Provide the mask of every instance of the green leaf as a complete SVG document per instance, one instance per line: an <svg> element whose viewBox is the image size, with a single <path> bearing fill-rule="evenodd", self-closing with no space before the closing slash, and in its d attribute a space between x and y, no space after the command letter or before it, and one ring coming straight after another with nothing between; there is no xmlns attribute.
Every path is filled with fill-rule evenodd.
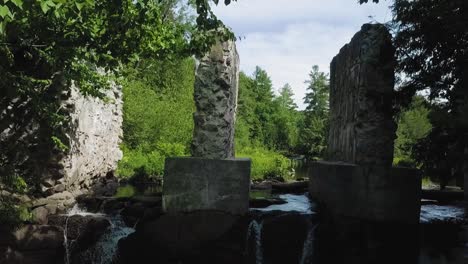
<svg viewBox="0 0 468 264"><path fill-rule="evenodd" d="M47 3L48 2L40 2L40 6L44 14L46 14L50 8Z"/></svg>
<svg viewBox="0 0 468 264"><path fill-rule="evenodd" d="M5 5L1 5L0 8L0 17L5 18L7 15L11 17L12 19L13 17L12 13L11 13L9 8Z"/></svg>
<svg viewBox="0 0 468 264"><path fill-rule="evenodd" d="M23 0L11 0L12 3L22 10L23 8Z"/></svg>
<svg viewBox="0 0 468 264"><path fill-rule="evenodd" d="M81 3L75 2L75 4L78 10L81 11L82 7L83 9L84 3Z"/></svg>

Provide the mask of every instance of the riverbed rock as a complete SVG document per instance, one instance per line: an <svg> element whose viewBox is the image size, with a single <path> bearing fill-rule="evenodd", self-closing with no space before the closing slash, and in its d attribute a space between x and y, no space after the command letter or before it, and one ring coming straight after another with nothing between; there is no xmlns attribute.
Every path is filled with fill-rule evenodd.
<svg viewBox="0 0 468 264"><path fill-rule="evenodd" d="M310 228L312 228L309 223L309 216L297 213L284 213L280 215L272 217L266 217L262 222L262 242L264 259L265 263L277 264L286 263L300 263L300 262L304 248L304 244Z"/></svg>
<svg viewBox="0 0 468 264"><path fill-rule="evenodd" d="M41 206L41 207L36 208L31 211L33 219L34 222L38 224L44 225L47 224L47 219L49 212L45 206Z"/></svg>
<svg viewBox="0 0 468 264"><path fill-rule="evenodd" d="M194 212L181 214L166 214L153 221L150 221L137 226L137 231L126 238L119 241L119 264L132 263L152 263L156 257L159 263L244 263L244 254L248 223L245 218L218 211L198 211Z"/></svg>
<svg viewBox="0 0 468 264"><path fill-rule="evenodd" d="M15 231L0 231L0 264L59 264L63 263L64 255L65 251L63 245L64 237L62 228L56 226L44 225L26 225Z"/></svg>

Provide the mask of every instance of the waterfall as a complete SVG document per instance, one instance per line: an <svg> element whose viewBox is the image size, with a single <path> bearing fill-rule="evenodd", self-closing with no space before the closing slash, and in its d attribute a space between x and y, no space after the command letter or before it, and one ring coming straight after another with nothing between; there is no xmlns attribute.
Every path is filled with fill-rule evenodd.
<svg viewBox="0 0 468 264"><path fill-rule="evenodd" d="M95 246L81 253L80 255L82 258L87 260L87 263L100 264L109 264L113 263L117 249L117 245L119 240L127 236L135 231L133 228L127 227L119 215L109 217L111 225L107 231L96 243Z"/></svg>
<svg viewBox="0 0 468 264"><path fill-rule="evenodd" d="M112 264L117 248L117 244L120 239L127 236L135 231L135 229L126 226L120 215L109 216L101 213L91 213L87 211L75 204L65 215L66 217L64 231L65 262L65 264L70 264L70 259L71 247L74 241L68 241L67 235L68 225L68 221L70 217L75 215L86 216L106 217L110 222L110 226L106 231L99 239L92 248L90 248L83 252L78 252L81 263L102 264Z"/></svg>
<svg viewBox="0 0 468 264"><path fill-rule="evenodd" d="M69 217L67 216L65 221L64 232L64 239L65 257L65 264L69 264L69 253L68 240L67 235L68 221Z"/></svg>
<svg viewBox="0 0 468 264"><path fill-rule="evenodd" d="M248 227L247 236L247 246L249 241L252 236L252 232L254 234L255 244L255 250L256 264L262 264L263 262L263 251L261 241L261 235L263 224L262 222L258 223L256 220L252 220L249 225Z"/></svg>
<svg viewBox="0 0 468 264"><path fill-rule="evenodd" d="M308 232L306 238L304 242L302 254L300 262L300 264L304 264L311 263L311 259L313 255L313 246L315 229L316 229L318 225L316 224L312 226L312 224L309 220L308 227Z"/></svg>

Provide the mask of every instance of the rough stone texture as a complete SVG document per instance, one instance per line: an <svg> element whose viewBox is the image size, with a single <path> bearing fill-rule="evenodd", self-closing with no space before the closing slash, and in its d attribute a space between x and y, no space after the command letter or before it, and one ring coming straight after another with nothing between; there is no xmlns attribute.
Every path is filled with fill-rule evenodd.
<svg viewBox="0 0 468 264"><path fill-rule="evenodd" d="M249 203L250 179L250 159L229 159L221 160L198 158L167 158L165 164L163 192L163 209L167 212L188 212L198 210L218 210L235 214L243 214L248 211Z"/></svg>
<svg viewBox="0 0 468 264"><path fill-rule="evenodd" d="M62 228L54 226L42 225L27 225L15 231L6 231L0 230L0 263L3 264L56 264L63 263L65 250L63 245L64 237Z"/></svg>
<svg viewBox="0 0 468 264"><path fill-rule="evenodd" d="M48 123L31 113L34 111L24 98L16 98L12 104L8 106L6 110L0 108L0 157L0 174L14 171L26 179L40 180L40 182L28 182L35 201L38 197L48 197L43 205L49 204L47 209L50 213L74 203L74 197L80 195L88 189L92 189L94 183L101 181L106 176L112 175L122 154L119 145L122 134L122 94L121 87L114 84L107 90L103 91L104 100L81 94L76 86L72 85L69 89L50 90L45 96L50 101L57 104L57 113L63 116L64 120L60 131L52 128ZM63 143L70 148L64 152L60 151L50 138L54 135L61 137ZM0 101L4 102L5 98L1 97ZM60 85L68 85L64 82Z"/></svg>
<svg viewBox="0 0 468 264"><path fill-rule="evenodd" d="M311 165L309 172L310 182L309 192L312 197L324 203L331 212L337 215L352 217L375 221L402 222L404 223L415 224L419 223L420 208L421 184L421 176L418 170L406 168L393 168L371 165L367 166L334 162L316 162Z"/></svg>
<svg viewBox="0 0 468 264"><path fill-rule="evenodd" d="M330 160L362 164L373 164L390 166L392 164L396 126L392 118L392 105L394 82L394 68L395 64L394 51L391 40L391 36L383 25L377 24L364 24L361 29L352 39L350 43L344 46L331 62L330 69L330 128L328 142L328 156Z"/></svg>
<svg viewBox="0 0 468 264"><path fill-rule="evenodd" d="M122 153L119 147L123 131L121 127L123 119L122 112L122 108L123 104L121 86L113 85L111 89L105 91L105 101L97 98L83 96L76 87L72 86L70 98L63 104L72 108L70 115L71 119L68 136L70 143L70 149L67 154L60 162L63 167L63 175L65 179L65 185L69 188L83 183L93 177L100 176L105 176L107 173L115 171L118 162L122 157Z"/></svg>
<svg viewBox="0 0 468 264"><path fill-rule="evenodd" d="M225 42L219 42L213 46L210 52L200 59L196 72L194 95L196 110L194 114L194 121L195 125L194 129L192 145L192 156L197 157L225 159L234 157L234 130L238 90L239 58L234 41L227 41Z"/></svg>

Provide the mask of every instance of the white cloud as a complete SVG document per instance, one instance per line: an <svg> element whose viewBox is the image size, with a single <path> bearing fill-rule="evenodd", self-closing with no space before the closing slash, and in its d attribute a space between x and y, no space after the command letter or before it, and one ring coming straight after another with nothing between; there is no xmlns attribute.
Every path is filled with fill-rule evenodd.
<svg viewBox="0 0 468 264"><path fill-rule="evenodd" d="M276 90L286 83L290 83L295 93L295 100L301 109L305 107L302 99L305 94L306 87L304 83L312 66L316 64L324 71L329 72L329 63L343 45L350 41L351 37L359 30L362 24L372 21L368 16L373 15L376 21L383 22L387 21L392 17L388 7L389 3L359 5L356 0L239 0L226 7L221 5L214 8L216 15L232 28L236 35L242 36L242 40L237 42L242 70L250 75L257 65L265 69L271 77Z"/></svg>

